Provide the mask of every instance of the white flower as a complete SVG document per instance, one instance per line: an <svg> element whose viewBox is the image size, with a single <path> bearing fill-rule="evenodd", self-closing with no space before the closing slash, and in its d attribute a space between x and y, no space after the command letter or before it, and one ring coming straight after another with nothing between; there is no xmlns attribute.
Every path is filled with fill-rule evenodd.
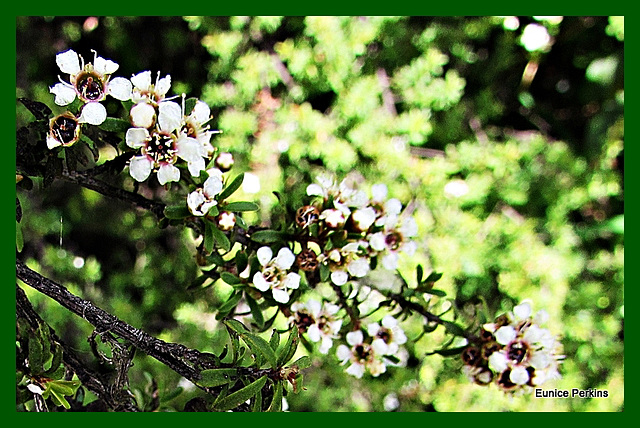
<svg viewBox="0 0 640 428"><path fill-rule="evenodd" d="M372 346L376 351L378 353L384 355L394 355L398 353L399 349L399 345L403 345L407 340L406 336L395 318L390 315L387 315L382 319L381 324L375 323L371 323L367 326L367 330L370 336L374 338L372 342Z"/></svg>
<svg viewBox="0 0 640 428"><path fill-rule="evenodd" d="M382 266L388 270L396 270L399 258L398 253L403 252L409 255L413 255L416 251L417 245L411 238L417 235L417 225L414 219L405 215L388 214L385 218L384 227L382 231L367 236L371 249L378 253L381 258Z"/></svg>
<svg viewBox="0 0 640 428"><path fill-rule="evenodd" d="M170 74L160 79L160 72L158 72L155 84L152 83L151 76L151 71L143 71L131 77L131 83L133 84L132 99L135 103L146 102L156 104L164 99L171 86L171 79Z"/></svg>
<svg viewBox="0 0 640 428"><path fill-rule="evenodd" d="M355 227L360 231L367 231L376 220L376 212L374 208L370 206L364 208L358 209L353 212L351 218Z"/></svg>
<svg viewBox="0 0 640 428"><path fill-rule="evenodd" d="M330 303L322 303L312 299L305 304L298 302L294 303L291 308L294 313L293 317L296 324L301 331L306 330L309 339L313 342L320 342L319 352L326 355L332 346L333 340L337 338L343 321L334 315L338 312L339 307Z"/></svg>
<svg viewBox="0 0 640 428"><path fill-rule="evenodd" d="M288 272L295 260L295 257L291 250L285 247L281 248L275 258L272 258L272 250L268 247L264 246L257 250L257 257L259 262L263 268L254 274L253 281L254 286L259 290L264 292L271 289L274 300L281 303L287 303L289 299L288 289L298 289L301 275L293 272Z"/></svg>
<svg viewBox="0 0 640 428"><path fill-rule="evenodd" d="M344 225L346 221L345 216L343 212L337 209L326 209L320 214L319 218L324 221L329 228L336 229Z"/></svg>
<svg viewBox="0 0 640 428"><path fill-rule="evenodd" d="M236 222L235 215L233 212L222 211L224 212L221 212L217 219L218 225L222 230L230 230L234 227Z"/></svg>
<svg viewBox="0 0 640 428"><path fill-rule="evenodd" d="M196 139L201 144L201 155L208 158L212 156L215 150L210 142L212 134L220 132L218 131L210 131L209 126L205 124L211 119L210 109L207 104L199 100L198 99L192 111L184 120L185 129L188 136Z"/></svg>
<svg viewBox="0 0 640 428"><path fill-rule="evenodd" d="M211 208L217 205L217 201L214 199L216 195L220 193L223 187L223 183L220 177L214 174L208 177L205 181L202 188L199 188L192 192L187 197L187 204L190 211L197 216L205 216Z"/></svg>
<svg viewBox="0 0 640 428"><path fill-rule="evenodd" d="M130 175L138 181L145 181L152 171L157 171L158 181L163 185L168 182L180 180L180 170L174 165L179 157L187 162L189 172L194 176L199 176L201 171L205 169L204 159L200 156L200 145L196 140L179 131L182 121L182 115L180 106L173 102L168 101L160 103L157 126L150 131L145 128L132 128L128 129L125 137L126 143L130 148L141 149L141 155L131 159L130 166Z"/></svg>
<svg viewBox="0 0 640 428"><path fill-rule="evenodd" d="M111 76L119 67L117 63L98 56L95 50L93 63L84 64L84 59L74 51L70 49L56 55L56 62L60 70L70 76L68 83L59 78L60 82L49 88L50 92L55 95L55 103L62 106L70 104L77 97L85 103L82 109L78 122L99 125L103 123L107 116L106 108L100 103L108 94L121 101L129 100L132 95L132 83L127 79L119 77L111 80Z"/></svg>
<svg viewBox="0 0 640 428"><path fill-rule="evenodd" d="M374 349L370 344L364 343L364 338L362 330L347 332L346 339L349 346L342 344L337 348L336 356L343 362L340 364L344 365L350 362L350 366L346 370L347 373L360 379L367 369L375 378L386 371L386 366L376 353Z"/></svg>
<svg viewBox="0 0 640 428"><path fill-rule="evenodd" d="M65 113L55 117L50 121L49 132L46 138L47 148L52 149L60 145L65 146L71 146L79 139L80 133L80 128L77 120L71 113Z"/></svg>

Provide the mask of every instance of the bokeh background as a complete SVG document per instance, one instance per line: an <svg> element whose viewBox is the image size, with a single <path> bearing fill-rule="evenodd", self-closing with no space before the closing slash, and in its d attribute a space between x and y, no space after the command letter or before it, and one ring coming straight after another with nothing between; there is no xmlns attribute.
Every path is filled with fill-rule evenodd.
<svg viewBox="0 0 640 428"><path fill-rule="evenodd" d="M273 191L289 194L292 201L301 200L306 187L320 172L355 173L368 183L386 182L391 195L407 203L415 200L419 250L414 257L403 259L399 270L412 278L417 263L444 274L437 287L446 291L461 314L483 300L497 315L527 297L550 314L549 329L561 336L566 356L561 378L548 388L608 389L610 398L553 400L505 396L499 389L471 384L462 373L460 359L425 355L442 345L445 336L436 332L408 345L407 366L391 369L378 378L356 379L345 374L334 356L313 355L315 364L305 372L303 392L286 396L290 411L623 411L624 283L624 22L622 17L280 17L236 16L232 17L16 17L16 96L42 101L58 112L48 88L59 80L55 54L70 47L90 61L92 49L121 65L115 75L127 77L144 70L172 75L172 93L198 97L211 105L215 127L224 132L212 139L215 146L236 156L235 171L253 173L261 183L240 196L259 202L262 210L248 221L269 225L276 202ZM33 190L17 189L23 212L24 249L17 256L34 268L129 323L163 339L203 350L219 350L224 338L214 314L228 292L222 284L204 289L187 289L197 275L191 232L176 228L158 229L153 216L69 183L56 182L44 190L36 180ZM155 361L139 354L130 373L132 386L143 401L153 375L164 398L179 385L187 389L163 403L161 409L179 411L194 394L177 375ZM79 350L88 350L89 325L27 287L28 296L55 330ZM152 197L179 198L151 183L142 190ZM410 339L421 332L420 319L402 323ZM17 102L17 127L33 120L28 111ZM114 148L101 146L99 164L115 156ZM125 172L113 182L131 189L132 181ZM116 113L117 103L106 105Z"/></svg>

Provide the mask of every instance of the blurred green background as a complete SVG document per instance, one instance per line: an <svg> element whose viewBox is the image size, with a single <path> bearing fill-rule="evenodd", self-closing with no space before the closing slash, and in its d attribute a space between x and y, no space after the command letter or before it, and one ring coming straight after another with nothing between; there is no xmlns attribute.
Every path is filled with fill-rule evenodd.
<svg viewBox="0 0 640 428"><path fill-rule="evenodd" d="M322 171L359 174L369 183L386 182L391 195L406 203L415 199L419 250L413 258L403 258L400 269L410 279L417 263L444 274L437 286L446 291L462 314L482 298L497 315L527 297L550 314L549 329L561 336L566 360L561 369L564 378L544 387L608 389L610 398L554 400L504 396L500 390L470 384L462 373L460 359L424 355L442 345L443 335L435 333L409 345L407 367L390 369L378 378L356 379L345 374L334 356L314 355L315 365L304 373L306 391L286 396L291 411L492 411L513 410L576 411L621 411L624 406L623 374L624 192L624 24L621 17L233 17L16 17L16 95L44 102L59 113L47 88L57 82L56 53L71 48L91 61L91 49L121 65L115 76L127 77L144 70L172 75L172 93L198 97L211 105L215 126L224 133L213 138L213 145L236 156L235 172L249 171L260 178L260 192L241 196L259 201L262 211L248 221L269 225L276 191L290 195L291 208L302 199L306 187ZM23 211L24 250L17 256L39 271L129 323L159 337L205 351L220 349L221 331L215 320L215 308L226 296L222 285L190 292L185 289L197 276L193 238L189 230L157 228L153 215L60 181L43 190L37 183L32 191L17 190ZM86 350L90 326L25 286L29 298L57 332L79 350ZM143 391L151 372L163 392L175 389L180 377L152 359L139 355L131 372L132 386ZM543 26L549 38L546 46L534 51L522 36L528 24ZM170 201L185 195L167 193L153 182L140 188L145 195ZM186 400L199 392L188 390L161 405L167 410L181 410ZM419 333L421 321L410 319L402 324L410 339ZM20 103L16 107L18 128L33 119ZM134 183L124 172L111 181L130 190ZM101 147L99 163L116 156L112 147ZM106 108L117 113L115 101Z"/></svg>

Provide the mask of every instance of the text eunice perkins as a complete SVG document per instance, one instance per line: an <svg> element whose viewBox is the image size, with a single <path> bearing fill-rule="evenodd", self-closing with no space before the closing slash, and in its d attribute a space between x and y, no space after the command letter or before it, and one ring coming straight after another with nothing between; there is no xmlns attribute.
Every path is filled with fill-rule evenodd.
<svg viewBox="0 0 640 428"><path fill-rule="evenodd" d="M608 398L609 394L608 390L588 389L585 390L577 388L573 388L570 390L555 389L549 390L544 390L536 387L535 392L535 397L538 398L585 398Z"/></svg>

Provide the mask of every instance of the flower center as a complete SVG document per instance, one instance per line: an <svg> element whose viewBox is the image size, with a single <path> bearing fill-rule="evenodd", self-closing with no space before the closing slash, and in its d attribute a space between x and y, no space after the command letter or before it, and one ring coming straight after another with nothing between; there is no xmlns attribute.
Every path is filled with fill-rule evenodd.
<svg viewBox="0 0 640 428"><path fill-rule="evenodd" d="M176 155L177 151L174 147L174 141L171 135L160 133L155 133L147 145L142 151L144 155L150 156L156 164L161 163L174 163L176 160Z"/></svg>
<svg viewBox="0 0 640 428"><path fill-rule="evenodd" d="M299 312L297 313L297 317L296 324L298 325L299 331L303 332L307 330L309 326L313 325L314 323L314 319L308 314L303 312Z"/></svg>
<svg viewBox="0 0 640 428"><path fill-rule="evenodd" d="M99 100L104 97L103 83L100 78L96 75L92 73L88 73L84 72L78 76L76 86L77 90L82 98L86 101L95 101Z"/></svg>
<svg viewBox="0 0 640 428"><path fill-rule="evenodd" d="M522 362L527 354L528 348L526 344L522 342L515 342L511 344L510 343L507 353L508 358L516 363Z"/></svg>
<svg viewBox="0 0 640 428"><path fill-rule="evenodd" d="M366 347L362 344L358 344L354 349L354 354L358 359L360 361L368 361L371 354L369 347Z"/></svg>
<svg viewBox="0 0 640 428"><path fill-rule="evenodd" d="M388 329L384 328L382 328L377 332L376 337L381 338L384 342L388 344L391 342L391 337L392 339L391 333Z"/></svg>
<svg viewBox="0 0 640 428"><path fill-rule="evenodd" d="M402 239L401 235L395 232L386 236L385 241L386 244L389 249L394 250L398 249L402 240Z"/></svg>
<svg viewBox="0 0 640 428"><path fill-rule="evenodd" d="M61 116L56 118L51 127L51 131L53 135L58 141L64 145L72 142L76 137L76 132L78 124L76 120L65 116Z"/></svg>

